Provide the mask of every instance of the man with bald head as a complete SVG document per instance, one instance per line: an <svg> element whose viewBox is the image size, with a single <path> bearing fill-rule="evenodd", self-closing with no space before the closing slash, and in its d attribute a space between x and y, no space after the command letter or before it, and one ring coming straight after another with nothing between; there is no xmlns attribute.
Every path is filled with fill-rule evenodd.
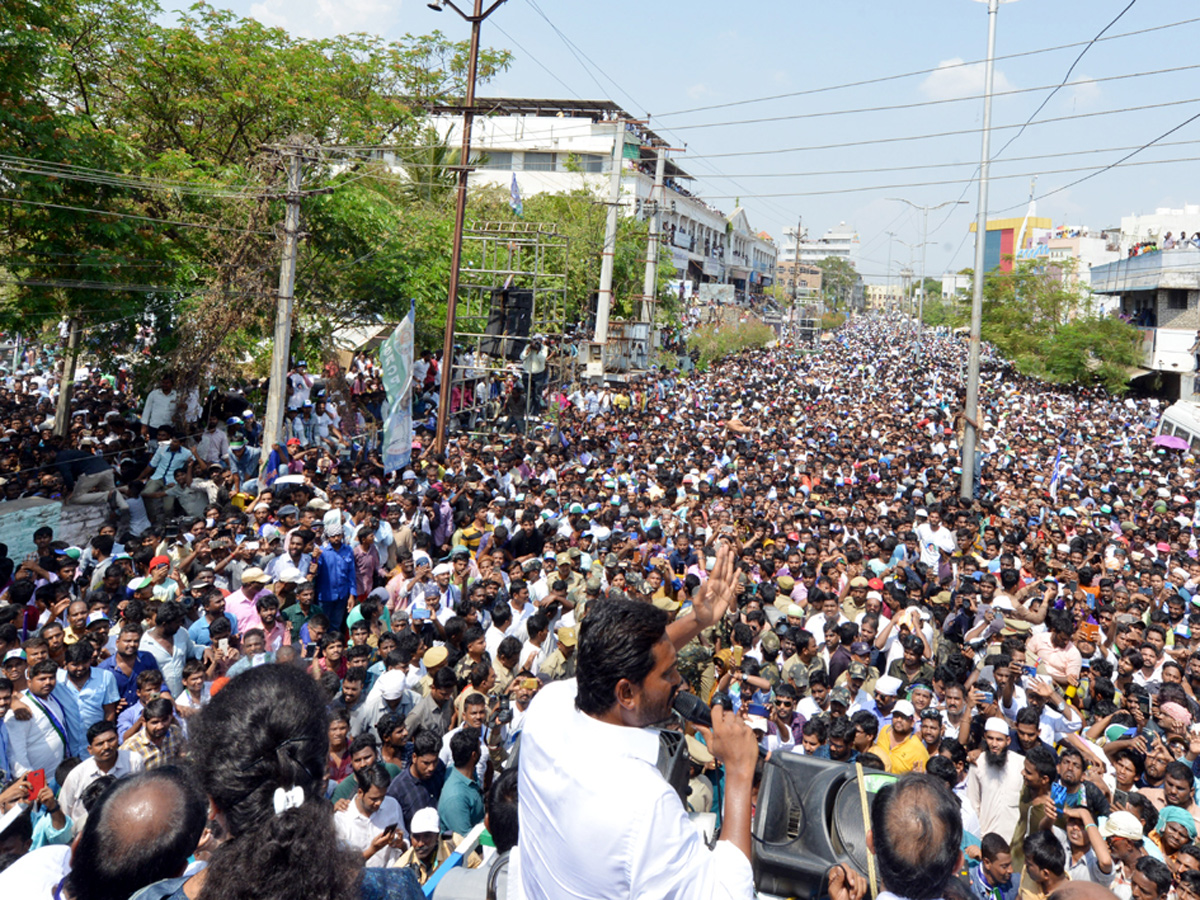
<svg viewBox="0 0 1200 900"><path fill-rule="evenodd" d="M207 803L202 793L176 768L163 768L120 780L102 794L89 811L87 822L73 846L51 845L29 853L0 874L0 893L7 897L55 897L64 900L125 900L149 885L168 879L181 879L189 858L195 851L206 824ZM154 896L166 896L172 889Z"/></svg>

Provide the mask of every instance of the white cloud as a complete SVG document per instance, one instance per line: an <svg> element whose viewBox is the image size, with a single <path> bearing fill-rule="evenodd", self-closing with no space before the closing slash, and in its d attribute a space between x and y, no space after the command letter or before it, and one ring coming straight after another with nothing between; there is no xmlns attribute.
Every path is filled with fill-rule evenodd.
<svg viewBox="0 0 1200 900"><path fill-rule="evenodd" d="M935 100L959 99L983 94L986 74L984 63L964 64L964 60L958 57L940 62L936 70L929 74L920 86L920 90L928 99ZM993 91L998 93L1012 89L1012 85L1001 71L994 72Z"/></svg>
<svg viewBox="0 0 1200 900"><path fill-rule="evenodd" d="M687 94L690 99L697 100L712 93L705 83L697 83L687 89Z"/></svg>
<svg viewBox="0 0 1200 900"><path fill-rule="evenodd" d="M340 0L336 3L329 0L262 0L250 6L249 15L267 25L286 28L290 32L303 38L320 38L357 32L385 34L396 20L399 11L398 4L381 0Z"/></svg>

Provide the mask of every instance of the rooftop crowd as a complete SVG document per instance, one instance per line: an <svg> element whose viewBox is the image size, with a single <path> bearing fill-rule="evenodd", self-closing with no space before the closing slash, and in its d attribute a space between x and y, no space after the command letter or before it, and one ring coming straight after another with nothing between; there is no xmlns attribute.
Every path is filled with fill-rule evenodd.
<svg viewBox="0 0 1200 900"><path fill-rule="evenodd" d="M900 322L868 318L845 327L817 354L782 346L725 360L685 378L660 370L608 388L546 388L527 433L457 434L439 455L420 428L410 467L384 474L369 421L378 383L377 363L361 357L347 373L290 373L286 440L264 447L252 404L241 394L182 397L169 377L141 398L118 376L89 375L76 390L67 437L50 435L56 384L36 352L0 388L5 500L39 496L92 507L104 523L74 546L42 528L0 557L0 884L32 897L409 897L481 822L487 837L465 864L486 867L520 841L517 800L531 774L506 767L530 709L554 710L555 682L573 682L588 617L630 601L656 608L680 643L668 686L730 711L759 743L751 790L776 754L803 754L921 778L922 791L945 791L961 813L964 887L981 900L1046 897L1068 880L1093 882L1125 900L1200 900L1200 808L1195 797L1200 718L1200 609L1193 455L1153 445L1158 403L1033 381L987 354L980 401L980 474L974 498L960 497L963 341L927 333L920 348ZM712 734L688 725L688 811L730 817L731 780ZM705 591L715 577L730 600L715 618ZM426 360L420 384L435 387L438 365ZM649 837L646 867L668 865Z"/></svg>

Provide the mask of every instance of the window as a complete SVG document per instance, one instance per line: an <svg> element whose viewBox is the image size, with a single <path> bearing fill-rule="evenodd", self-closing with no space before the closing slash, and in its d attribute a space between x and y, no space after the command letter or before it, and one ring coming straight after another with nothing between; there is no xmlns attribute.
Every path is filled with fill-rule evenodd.
<svg viewBox="0 0 1200 900"><path fill-rule="evenodd" d="M588 173L599 173L603 171L604 161L604 157L596 154L573 154L571 158L578 167L581 172Z"/></svg>
<svg viewBox="0 0 1200 900"><path fill-rule="evenodd" d="M1170 310L1188 310L1188 292L1185 290L1172 289L1167 291L1167 308Z"/></svg>
<svg viewBox="0 0 1200 900"><path fill-rule="evenodd" d="M480 168L494 170L513 170L513 156L512 152L506 151L493 151L485 151L485 161L481 164Z"/></svg>
<svg viewBox="0 0 1200 900"><path fill-rule="evenodd" d="M555 171L555 154L542 152L526 152L524 155L524 169L527 171Z"/></svg>

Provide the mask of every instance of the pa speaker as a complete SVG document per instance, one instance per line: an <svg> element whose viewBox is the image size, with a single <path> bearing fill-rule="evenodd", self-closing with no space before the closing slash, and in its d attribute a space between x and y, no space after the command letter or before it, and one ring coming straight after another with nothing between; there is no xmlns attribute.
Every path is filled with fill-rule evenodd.
<svg viewBox="0 0 1200 900"><path fill-rule="evenodd" d="M856 769L851 764L779 751L771 756L764 770L753 825L753 868L756 887L760 892L813 900L826 893L825 875L831 865L850 862L864 877L867 873L866 834ZM865 770L864 777L868 800L868 814L875 793L896 776Z"/></svg>
<svg viewBox="0 0 1200 900"><path fill-rule="evenodd" d="M518 360L526 344L530 331L533 308L533 291L524 289L496 289L492 295L488 323L485 330L486 337L481 341L481 352L492 356L503 357L511 361Z"/></svg>

